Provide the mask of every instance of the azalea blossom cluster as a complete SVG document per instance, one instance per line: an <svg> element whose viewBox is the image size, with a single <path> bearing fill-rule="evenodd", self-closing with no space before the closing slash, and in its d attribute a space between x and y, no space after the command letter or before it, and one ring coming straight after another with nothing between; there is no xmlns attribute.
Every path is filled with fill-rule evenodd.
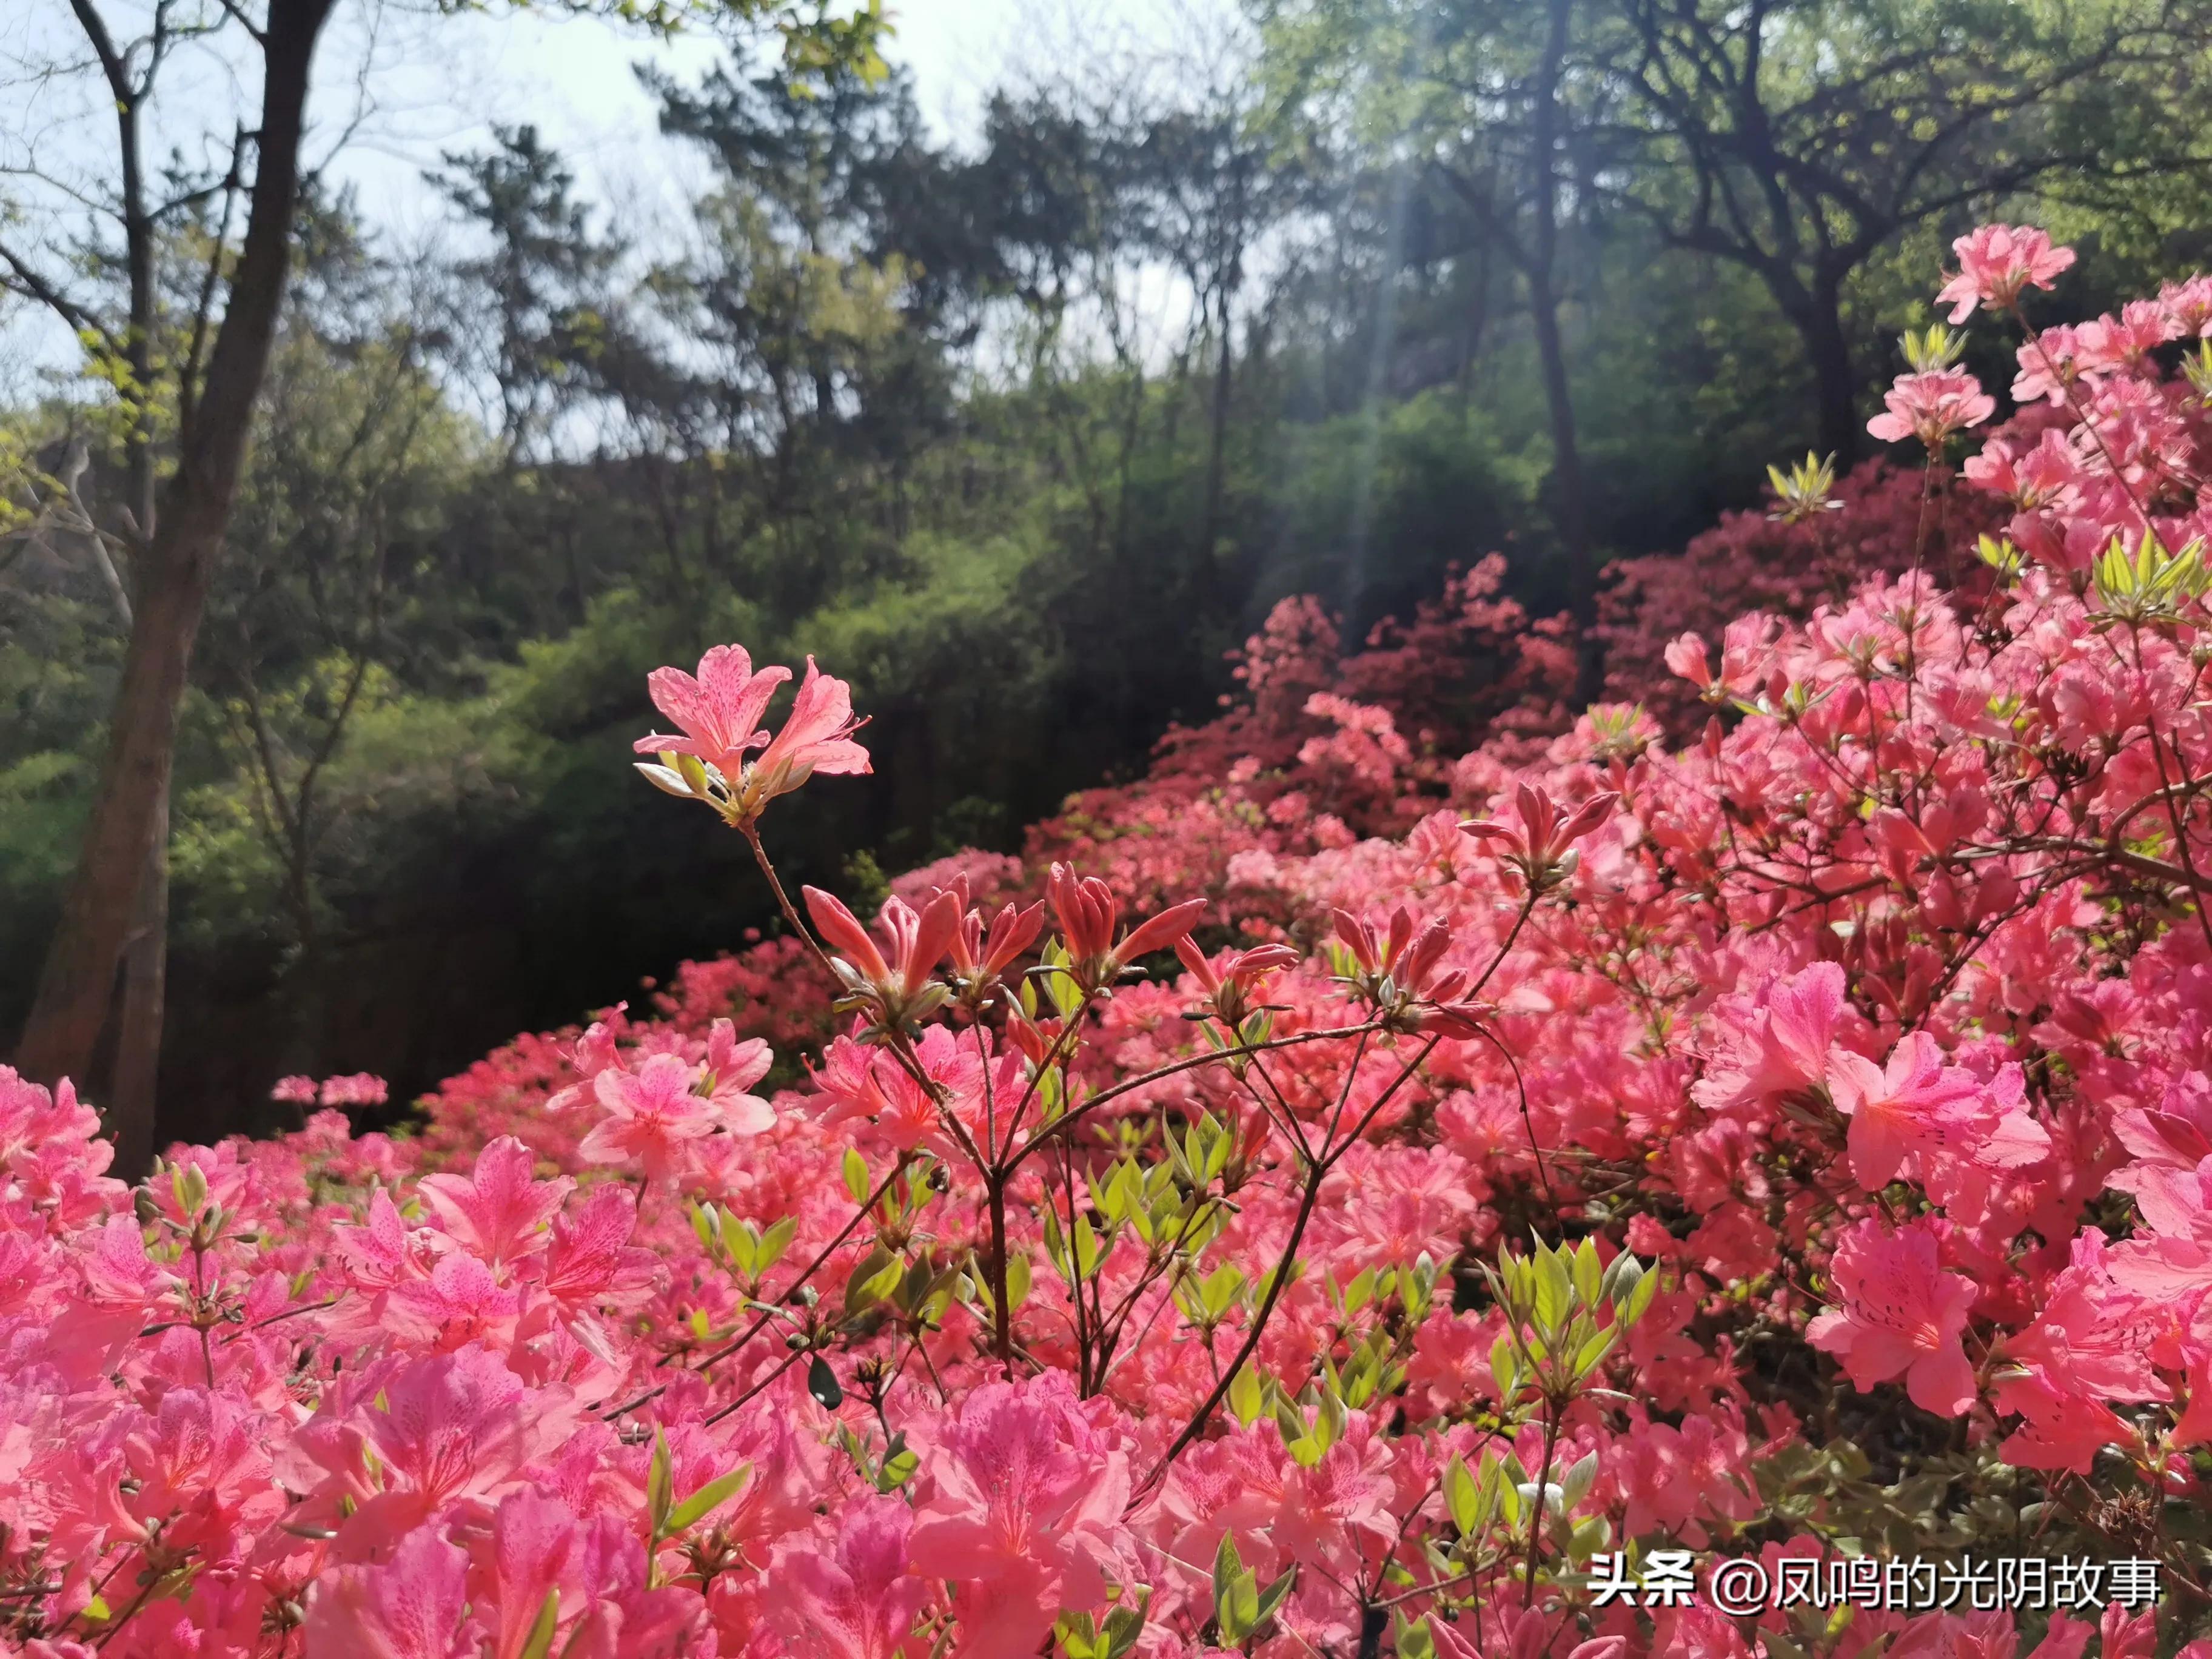
<svg viewBox="0 0 2212 1659"><path fill-rule="evenodd" d="M1076 799L1014 858L969 853L902 876L876 916L777 875L775 801L814 773L866 770L847 688L811 665L772 734L781 671L729 647L655 676L647 776L748 839L783 928L577 1030L519 1039L432 1097L419 1133L355 1134L339 1106L372 1096L361 1079L293 1089L305 1127L273 1140L172 1148L148 1181L126 1188L85 1103L0 1072L0 1648L52 1659L164 1655L826 1659L1176 1659L1221 1652L1353 1659L2212 1659L2212 925L2206 520L2212 288L2191 283L2097 321L2024 335L2010 419L1930 420L1923 473L1778 474L1774 538L1828 538L1834 582L1692 633L1647 570L1608 624L1652 677L1644 697L1570 712L1573 639L1502 599L1492 564L1348 653L1317 604L1287 602L1243 655L1244 696L1208 727L1173 735L1151 778ZM1600 1577L1668 1552L1821 1560L1945 1551L2156 1562L2165 1599L2087 1610L1634 1605ZM2014 327L2066 259L2036 232L1996 228L1960 244L1954 320ZM1980 389L1919 384L1892 410L1978 410Z"/></svg>

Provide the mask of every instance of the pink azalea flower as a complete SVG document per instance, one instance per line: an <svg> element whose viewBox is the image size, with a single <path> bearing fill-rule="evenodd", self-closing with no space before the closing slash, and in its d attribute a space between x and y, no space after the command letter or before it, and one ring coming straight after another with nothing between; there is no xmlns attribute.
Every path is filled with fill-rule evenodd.
<svg viewBox="0 0 2212 1659"><path fill-rule="evenodd" d="M929 1594L929 1585L908 1571L908 1547L915 1513L896 1497L870 1494L845 1506L838 1516L833 1540L826 1549L815 1539L793 1540L778 1551L772 1571L784 1593L771 1602L770 1618L792 1652L809 1659L900 1659Z"/></svg>
<svg viewBox="0 0 2212 1659"><path fill-rule="evenodd" d="M535 1156L513 1135L492 1139L479 1153L469 1176L445 1174L423 1176L416 1188L424 1203L450 1236L473 1255L495 1266L526 1257L544 1248L547 1225L575 1184L566 1176L542 1182L534 1178Z"/></svg>
<svg viewBox="0 0 2212 1659"><path fill-rule="evenodd" d="M340 1539L356 1554L368 1555L453 1504L468 1503L488 1515L489 1502L511 1486L525 1464L564 1437L575 1417L574 1401L562 1388L529 1388L501 1359L480 1348L466 1347L409 1363L386 1380L378 1397L356 1415L359 1433L380 1461L384 1489L345 1522Z"/></svg>
<svg viewBox="0 0 2212 1659"><path fill-rule="evenodd" d="M1976 1294L1967 1279L1941 1270L1936 1237L1924 1224L1916 1223L1893 1232L1868 1219L1844 1232L1830 1266L1838 1304L1812 1320L1807 1335L1815 1347L1839 1357L1855 1387L1863 1391L1903 1375L1913 1402L1940 1415L1956 1417L1970 1407L1977 1393L1974 1374L1960 1344Z"/></svg>
<svg viewBox="0 0 2212 1659"><path fill-rule="evenodd" d="M635 741L634 750L639 753L691 755L733 781L742 775L747 752L769 742L769 733L760 726L769 702L778 686L792 678L789 669L775 665L754 672L749 653L738 644L714 647L701 658L696 677L674 667L657 668L647 678L653 703L684 735L666 738L655 732Z"/></svg>
<svg viewBox="0 0 2212 1659"><path fill-rule="evenodd" d="M1169 949L1191 932L1207 908L1204 900L1194 899L1172 906L1139 924L1115 941L1119 905L1110 886L1097 878L1079 878L1065 865L1054 863L1048 884L1048 896L1079 980L1093 988L1109 985L1133 962L1156 951Z"/></svg>
<svg viewBox="0 0 2212 1659"><path fill-rule="evenodd" d="M574 1626L587 1610L581 1571L584 1540L576 1516L563 1500L534 1486L513 1492L501 1500L493 1516L489 1544L478 1571L485 1601L495 1611L489 1633L492 1659L521 1659L549 1596L556 1597L556 1625ZM557 1638L550 1651L562 1651Z"/></svg>
<svg viewBox="0 0 2212 1659"><path fill-rule="evenodd" d="M775 688L791 678L788 669L770 666L756 672L741 646L716 647L702 656L696 678L672 668L657 669L647 681L654 703L684 734L673 738L653 732L633 744L636 753L694 758L710 770L703 784L670 764L641 764L637 769L669 793L706 799L732 824L749 829L770 800L799 787L813 775L863 775L872 769L866 750L851 737L862 723L852 714L849 687L844 681L821 674L811 656L788 719L773 738L759 724ZM756 747L763 750L757 761L746 758Z"/></svg>
<svg viewBox="0 0 2212 1659"><path fill-rule="evenodd" d="M831 959L849 993L874 1008L878 1024L896 1030L927 1017L950 999L947 991L933 982L933 971L959 936L962 915L956 894L940 891L919 911L895 896L886 899L878 920L889 957L848 908L832 895L809 885L802 890L810 913L826 945L836 953Z"/></svg>
<svg viewBox="0 0 2212 1659"><path fill-rule="evenodd" d="M343 1566L317 1584L307 1604L305 1625L306 1651L311 1659L476 1659L482 1632L467 1613L466 1555L432 1528L423 1526L404 1537L386 1565Z"/></svg>
<svg viewBox="0 0 2212 1659"><path fill-rule="evenodd" d="M590 1163L634 1165L654 1181L665 1178L683 1167L686 1144L714 1133L721 1120L712 1101L697 1092L696 1070L675 1054L658 1054L646 1058L635 1072L615 1069L602 1072L594 1081L595 1097L606 1113L580 1144L578 1153Z"/></svg>
<svg viewBox="0 0 2212 1659"><path fill-rule="evenodd" d="M755 769L763 800L797 789L816 773L830 775L867 775L872 769L868 752L851 736L865 721L854 717L849 687L846 681L821 674L811 655L789 718L763 753Z"/></svg>
<svg viewBox="0 0 2212 1659"><path fill-rule="evenodd" d="M2027 287L2050 289L2056 277L2075 264L2075 255L2070 247L2053 246L2047 234L2039 228L1990 224L1954 240L1953 249L1961 266L1938 293L1936 302L1953 307L1949 320L1954 325L1964 322L1978 305L1996 312L2011 308Z"/></svg>
<svg viewBox="0 0 2212 1659"><path fill-rule="evenodd" d="M535 1282L538 1289L573 1312L595 1305L630 1306L648 1296L663 1262L659 1253L631 1244L636 1224L636 1200L628 1188L618 1183L597 1186L572 1211L554 1221L550 1245Z"/></svg>
<svg viewBox="0 0 2212 1659"><path fill-rule="evenodd" d="M1822 1079L1847 1016L1846 982L1843 968L1833 963L1819 963L1773 981L1728 1024L1717 1061L1692 1090L1696 1097L1711 1111L1741 1110L1808 1089Z"/></svg>
<svg viewBox="0 0 2212 1659"><path fill-rule="evenodd" d="M1884 1069L1857 1054L1838 1050L1829 1058L1826 1078L1833 1103L1850 1121L1847 1138L1850 1166L1860 1184L1872 1192L1893 1181L1909 1157L1944 1152L1970 1158L1984 1152L2007 1167L2035 1161L2048 1147L2047 1137L2033 1123L1990 1148L2002 1117L1985 1101L1984 1086L1963 1068L1946 1066L1941 1047L1924 1031L1913 1031L1901 1039Z"/></svg>
<svg viewBox="0 0 2212 1659"><path fill-rule="evenodd" d="M1948 1066L1937 1042L1922 1030L1903 1036L1883 1069L1864 1056L1838 1051L1827 1060L1827 1087L1839 1113L1850 1119L1851 1174L1871 1193L1890 1185L1910 1158L1932 1190L1948 1195L1956 1165L1988 1170L2018 1170L2049 1154L2051 1136L2021 1109L2020 1068L2008 1066L1988 1085L1959 1066Z"/></svg>
<svg viewBox="0 0 2212 1659"><path fill-rule="evenodd" d="M1869 421L1867 430L1885 443L1916 437L1932 452L1939 450L1950 435L1985 422L1995 410L1995 398L1982 392L1978 380L1960 369L1901 374L1885 395L1887 412Z"/></svg>
<svg viewBox="0 0 2212 1659"><path fill-rule="evenodd" d="M1121 1550L1122 1511L1131 1488L1127 1457L1078 1402L1066 1372L1054 1370L1021 1384L988 1383L977 1388L928 1435L923 1447L909 1554L912 1571L922 1577L952 1581L963 1586L963 1652L982 1659L1012 1659L1032 1651L1060 1609L1097 1606L1106 1587L1103 1567Z"/></svg>
<svg viewBox="0 0 2212 1659"><path fill-rule="evenodd" d="M459 1253L440 1256L427 1278L401 1283L391 1291L387 1307L392 1322L412 1338L441 1352L484 1340L501 1340L512 1336L521 1304L519 1292L501 1285L489 1266L473 1256Z"/></svg>

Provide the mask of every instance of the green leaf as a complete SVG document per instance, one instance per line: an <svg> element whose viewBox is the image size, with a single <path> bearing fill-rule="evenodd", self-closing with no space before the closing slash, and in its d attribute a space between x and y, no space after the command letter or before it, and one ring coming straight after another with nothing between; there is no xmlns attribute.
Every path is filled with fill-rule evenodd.
<svg viewBox="0 0 2212 1659"><path fill-rule="evenodd" d="M844 1305L848 1314L860 1312L895 1291L904 1274L904 1263L878 1243L857 1264L848 1281L844 1294Z"/></svg>
<svg viewBox="0 0 2212 1659"><path fill-rule="evenodd" d="M1136 1644L1146 1621L1146 1608L1140 1605L1133 1607L1124 1602L1108 1615L1104 1628L1104 1659L1122 1659Z"/></svg>
<svg viewBox="0 0 2212 1659"><path fill-rule="evenodd" d="M1218 1267L1200 1283L1201 1304L1209 1317L1218 1320L1228 1310L1245 1285L1245 1275L1234 1265L1225 1263Z"/></svg>
<svg viewBox="0 0 2212 1659"><path fill-rule="evenodd" d="M764 1273L773 1267L787 1252L795 1235L796 1218L787 1216L771 1225L762 1237L758 1252L759 1271Z"/></svg>
<svg viewBox="0 0 2212 1659"><path fill-rule="evenodd" d="M1260 1622L1259 1592L1255 1576L1243 1566L1231 1534L1225 1532L1218 1548L1213 1571L1214 1615L1221 1646L1237 1647L1250 1636Z"/></svg>
<svg viewBox="0 0 2212 1659"><path fill-rule="evenodd" d="M810 1363L807 1379L808 1393L827 1409L835 1410L843 1402L844 1393L835 1372L823 1356L816 1354Z"/></svg>
<svg viewBox="0 0 2212 1659"><path fill-rule="evenodd" d="M1633 1289L1621 1314L1622 1322L1632 1326L1640 1320L1651 1306L1658 1288L1659 1278L1656 1271L1646 1273Z"/></svg>
<svg viewBox="0 0 2212 1659"><path fill-rule="evenodd" d="M878 1473L877 1483L879 1491L887 1493L895 1490L911 1478L918 1468L918 1454L901 1444L899 1449L888 1453Z"/></svg>
<svg viewBox="0 0 2212 1659"><path fill-rule="evenodd" d="M720 1235L724 1246L739 1271L748 1279L756 1279L765 1265L759 1259L760 1236L757 1229L725 1209L720 1212Z"/></svg>
<svg viewBox="0 0 2212 1659"><path fill-rule="evenodd" d="M1594 1241L1586 1237L1575 1249L1572 1263L1572 1280L1580 1304L1585 1307L1594 1306L1600 1298L1600 1285L1602 1271Z"/></svg>
<svg viewBox="0 0 2212 1659"><path fill-rule="evenodd" d="M1079 1212L1075 1219L1074 1234L1076 1264L1078 1277L1087 1279L1094 1275L1100 1259L1097 1237L1087 1214Z"/></svg>
<svg viewBox="0 0 2212 1659"><path fill-rule="evenodd" d="M1227 1402L1241 1426L1249 1427L1264 1409L1264 1393L1249 1364L1240 1368L1232 1381L1227 1397Z"/></svg>
<svg viewBox="0 0 2212 1659"><path fill-rule="evenodd" d="M1262 1625L1275 1613L1293 1589L1298 1568L1295 1563L1259 1595L1255 1625Z"/></svg>
<svg viewBox="0 0 2212 1659"><path fill-rule="evenodd" d="M1062 1613L1056 1620L1054 1634L1067 1659L1104 1659L1105 1645L1100 1641L1092 1616L1087 1613Z"/></svg>
<svg viewBox="0 0 2212 1659"><path fill-rule="evenodd" d="M649 1464L647 1487L649 1516L653 1536L658 1539L667 1535L666 1521L672 1504L672 1474L670 1452L664 1431L656 1427L653 1449Z"/></svg>
<svg viewBox="0 0 2212 1659"><path fill-rule="evenodd" d="M1493 1344L1490 1357L1491 1373L1501 1405L1510 1405L1517 1393L1521 1379L1520 1363L1510 1336L1501 1334Z"/></svg>
<svg viewBox="0 0 2212 1659"><path fill-rule="evenodd" d="M703 1486L669 1515L666 1531L671 1534L681 1533L737 1493L749 1475L750 1465L743 1464Z"/></svg>
<svg viewBox="0 0 2212 1659"><path fill-rule="evenodd" d="M1362 1270L1345 1290L1342 1298L1343 1311L1348 1316L1357 1316L1374 1297L1376 1286L1376 1278L1374 1268Z"/></svg>
<svg viewBox="0 0 2212 1659"><path fill-rule="evenodd" d="M866 1160L857 1149L848 1148L842 1159L842 1174L845 1185L855 1205L864 1203L872 1187Z"/></svg>
<svg viewBox="0 0 2212 1659"><path fill-rule="evenodd" d="M1578 1381L1594 1372L1609 1353L1617 1338L1620 1328L1616 1326L1598 1331L1583 1342L1574 1356L1573 1367L1575 1377Z"/></svg>
<svg viewBox="0 0 2212 1659"><path fill-rule="evenodd" d="M1572 1288L1564 1253L1540 1247L1534 1261L1535 1279L1534 1320L1538 1331L1549 1340L1562 1327L1571 1303Z"/></svg>
<svg viewBox="0 0 2212 1659"><path fill-rule="evenodd" d="M1462 1537L1476 1532L1480 1522L1480 1492L1474 1477L1462 1459L1455 1455L1447 1467L1442 1487L1452 1522Z"/></svg>
<svg viewBox="0 0 2212 1659"><path fill-rule="evenodd" d="M1568 1468L1562 1479L1563 1508L1571 1509L1586 1496L1593 1486L1599 1468L1598 1454L1594 1449Z"/></svg>
<svg viewBox="0 0 2212 1659"><path fill-rule="evenodd" d="M518 1659L548 1659L557 1626L559 1599L556 1587L549 1589L532 1623L524 1645L518 1655Z"/></svg>

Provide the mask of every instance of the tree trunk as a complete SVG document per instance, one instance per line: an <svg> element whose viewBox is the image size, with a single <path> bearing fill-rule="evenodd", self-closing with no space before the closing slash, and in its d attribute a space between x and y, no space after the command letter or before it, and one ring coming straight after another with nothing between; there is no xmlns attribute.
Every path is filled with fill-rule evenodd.
<svg viewBox="0 0 2212 1659"><path fill-rule="evenodd" d="M155 807L155 830L142 878L123 963L123 987L117 1049L107 1114L116 1140L118 1165L134 1170L150 1166L155 1150L160 1058L165 1012L168 908L168 801L166 789Z"/></svg>
<svg viewBox="0 0 2212 1659"><path fill-rule="evenodd" d="M1841 319L1839 295L1832 285L1813 289L1792 316L1802 335L1814 380L1817 416L1817 447L1822 453L1834 455L1839 471L1848 471L1860 454L1865 432L1857 410L1857 385L1848 339Z"/></svg>
<svg viewBox="0 0 2212 1659"><path fill-rule="evenodd" d="M1597 698L1602 685L1602 661L1595 633L1597 574L1590 542L1576 420L1556 300L1549 292L1531 294L1532 314L1547 400L1553 456L1553 477L1554 522L1568 565L1571 609L1577 629L1578 666L1574 701L1585 705Z"/></svg>
<svg viewBox="0 0 2212 1659"><path fill-rule="evenodd" d="M300 149L313 52L332 0L274 0L264 38L264 91L247 231L191 430L181 434L177 470L167 483L139 566L134 623L109 724L108 744L76 868L16 1056L20 1070L41 1082L84 1073L93 1054L131 930L147 866L162 836L177 726L195 641L234 496L254 404L264 374L286 279L299 186ZM150 1153L152 1124L112 1121L119 1147ZM118 1159L118 1174L135 1179L144 1167Z"/></svg>
<svg viewBox="0 0 2212 1659"><path fill-rule="evenodd" d="M1200 530L1197 551L1200 599L1209 618L1215 615L1221 599L1217 550L1225 475L1225 450L1232 392L1231 295L1225 276L1221 283L1218 309L1218 336Z"/></svg>
<svg viewBox="0 0 2212 1659"><path fill-rule="evenodd" d="M1586 705L1598 696L1602 685L1602 660L1596 633L1596 570L1590 544L1576 418L1559 318L1557 176L1554 165L1561 118L1558 95L1570 40L1574 0L1549 0L1547 39L1533 113L1533 149L1536 168L1533 245L1526 268L1531 309L1546 395L1553 453L1554 520L1568 567L1577 645L1577 705Z"/></svg>

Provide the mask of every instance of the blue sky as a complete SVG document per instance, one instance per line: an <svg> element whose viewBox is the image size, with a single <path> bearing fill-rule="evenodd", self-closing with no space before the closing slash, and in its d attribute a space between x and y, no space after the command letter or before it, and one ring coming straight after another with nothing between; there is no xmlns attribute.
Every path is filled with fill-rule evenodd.
<svg viewBox="0 0 2212 1659"><path fill-rule="evenodd" d="M327 36L319 59L310 155L354 190L364 219L406 246L435 236L446 221L443 205L422 177L445 153L482 146L494 125L531 122L569 160L585 198L604 207L635 245L680 234L683 209L705 182L698 159L660 137L632 65L648 61L689 76L715 59L716 46L703 36L666 45L603 22L496 10L456 18L394 0L347 0ZM987 89L1010 76L1049 76L1094 58L1162 58L1235 13L1235 0L890 0L896 34L886 55L913 70L921 112L945 137L971 137ZM96 185L113 163L112 121L87 76L37 77L40 66L82 52L67 0L0 0L0 215L12 206L21 216L4 228L12 243L55 254L80 215L52 183ZM228 136L234 112L250 108L252 91L231 61L205 51L179 55L167 72L154 154L175 143L196 157ZM50 319L0 300L0 381L14 380L74 355ZM99 0L123 35L149 0Z"/></svg>

